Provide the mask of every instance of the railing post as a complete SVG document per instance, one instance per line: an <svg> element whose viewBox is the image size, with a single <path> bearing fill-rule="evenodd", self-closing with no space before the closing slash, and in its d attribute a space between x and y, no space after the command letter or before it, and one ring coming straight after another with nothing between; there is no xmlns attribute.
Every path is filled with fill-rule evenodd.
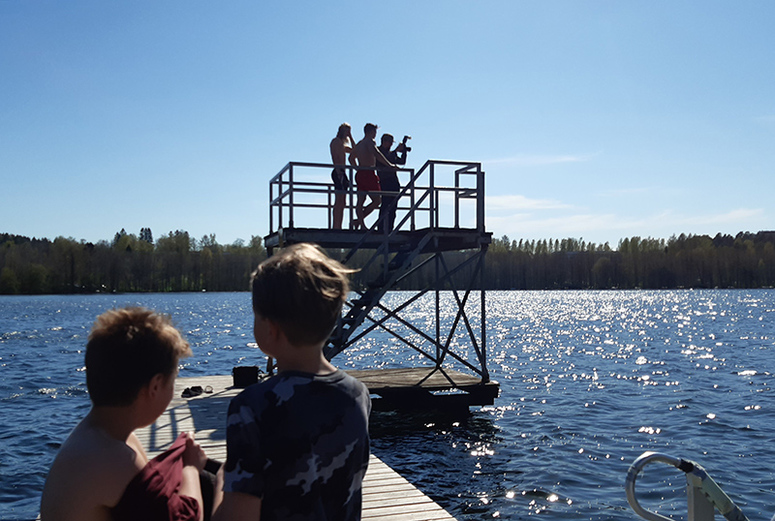
<svg viewBox="0 0 775 521"><path fill-rule="evenodd" d="M269 226L269 230L270 234L275 232L274 225L273 196L273 188L274 184L273 180L270 180L269 189L270 187L269 194L269 211L270 215L269 217L270 221Z"/></svg>
<svg viewBox="0 0 775 521"><path fill-rule="evenodd" d="M410 230L415 232L416 228L416 212L414 208L416 199L415 189L416 191L415 177L415 173L413 170L410 175Z"/></svg>
<svg viewBox="0 0 775 521"><path fill-rule="evenodd" d="M294 166L291 162L289 172L289 186L288 190L289 196L289 221L288 228L294 228L294 201L293 178L293 174Z"/></svg>
<svg viewBox="0 0 775 521"><path fill-rule="evenodd" d="M476 201L477 209L476 208L477 216L477 231L484 234L485 228L485 210L484 177L484 173L481 169L481 164L477 165L476 178L477 197Z"/></svg>
<svg viewBox="0 0 775 521"><path fill-rule="evenodd" d="M347 205L348 210L349 222L348 227L352 228L354 213L355 202L353 198L354 198L354 194L355 180L353 174L353 167L349 166L347 170L347 174L349 178L349 182L346 197L349 201Z"/></svg>
<svg viewBox="0 0 775 521"><path fill-rule="evenodd" d="M429 196L430 200L429 217L429 226L432 230L436 228L438 214L437 213L437 195L435 189L435 163L431 163L430 167L429 176Z"/></svg>
<svg viewBox="0 0 775 521"><path fill-rule="evenodd" d="M460 194L460 174L459 170L455 170L454 189L454 228L459 229L459 216Z"/></svg>
<svg viewBox="0 0 775 521"><path fill-rule="evenodd" d="M327 187L327 218L328 228L331 229L333 228L333 211L334 203L332 198L332 194L335 199L331 186Z"/></svg>
<svg viewBox="0 0 775 521"><path fill-rule="evenodd" d="M278 205L277 203L278 211L278 221L277 225L278 229L282 228L284 224L283 221L283 200L282 196L283 190L283 175L281 174L279 178L278 185Z"/></svg>

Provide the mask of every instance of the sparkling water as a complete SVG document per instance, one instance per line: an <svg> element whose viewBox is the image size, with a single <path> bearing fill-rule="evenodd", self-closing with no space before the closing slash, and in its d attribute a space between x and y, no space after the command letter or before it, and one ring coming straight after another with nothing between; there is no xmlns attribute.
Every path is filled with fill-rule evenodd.
<svg viewBox="0 0 775 521"><path fill-rule="evenodd" d="M775 512L775 447L772 434L775 423L775 405L771 404L775 357L775 290L605 291L487 292L487 347L490 376L501 384L501 394L493 406L472 408L470 417L446 419L430 414L379 413L372 418L372 451L460 520L532 518L618 520L637 519L627 504L623 484L629 464L647 449L699 462L752 520L769 520ZM254 343L249 293L203 293L199 294L161 294L0 297L0 519L35 519L46 474L60 444L89 407L83 364L84 345L94 317L113 306L142 305L170 314L192 345L194 356L182 362L181 377L230 373L234 365L262 365L265 359ZM427 359L390 334L376 330L333 361L344 370L424 365ZM654 464L638 480L639 497L644 506L681 520L686 514L685 479L678 469ZM435 299L430 294L404 309L403 317L432 335ZM459 323L451 342L452 350L463 358L474 360L465 328ZM447 292L441 298L442 335L454 324L454 296ZM397 292L388 294L384 302L391 309L413 294ZM479 297L469 299L466 310L476 316ZM397 324L400 336L418 336ZM472 333L478 338L478 320L471 320Z"/></svg>

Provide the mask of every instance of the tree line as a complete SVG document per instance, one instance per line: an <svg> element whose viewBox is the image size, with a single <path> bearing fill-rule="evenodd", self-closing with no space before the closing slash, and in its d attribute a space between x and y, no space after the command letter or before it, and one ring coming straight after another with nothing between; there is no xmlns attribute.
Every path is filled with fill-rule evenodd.
<svg viewBox="0 0 775 521"><path fill-rule="evenodd" d="M229 245L220 245L213 234L207 235L198 240L190 236L188 232L180 230L163 235L154 241L150 228L143 228L139 235L131 234L122 229L111 241L100 241L95 244L70 238L58 237L52 241L0 233L0 294L36 294L122 292L227 291L247 290L250 273L267 256L261 238L255 236L248 242L238 240Z"/></svg>
<svg viewBox="0 0 775 521"><path fill-rule="evenodd" d="M735 236L718 234L714 237L706 235L686 235L674 236L667 240L635 237L620 240L617 249L612 249L609 244L597 245L574 239L533 241L510 241L507 236L493 240L487 255L486 289L614 289L737 288L775 287L775 231L754 233L742 232Z"/></svg>
<svg viewBox="0 0 775 521"><path fill-rule="evenodd" d="M484 289L605 289L742 288L775 287L775 232L741 233L735 235L681 235L667 240L635 237L622 239L614 250L608 243L599 245L578 239L526 240L494 239L485 258ZM250 273L267 255L260 237L253 236L249 242L238 240L229 245L220 245L213 234L197 240L181 229L154 240L150 228L143 228L137 236L121 229L112 240L93 243L60 237L53 240L29 238L10 234L0 234L0 294L37 294L115 292L224 291L247 291ZM405 279L397 289L419 289L433 283L431 273L419 271ZM473 266L461 271L451 284L466 288ZM450 254L450 262L453 266L470 254L462 252ZM368 258L367 252L358 252L353 268Z"/></svg>

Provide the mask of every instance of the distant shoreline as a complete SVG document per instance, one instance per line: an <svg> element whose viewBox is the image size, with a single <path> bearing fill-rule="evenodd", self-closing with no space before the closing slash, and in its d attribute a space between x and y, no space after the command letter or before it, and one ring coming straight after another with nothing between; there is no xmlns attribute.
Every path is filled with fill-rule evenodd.
<svg viewBox="0 0 775 521"><path fill-rule="evenodd" d="M681 235L667 240L635 237L621 240L616 249L576 239L530 240L493 239L486 256L483 287L471 288L491 290L690 289L747 289L775 287L775 231L753 233L741 232L736 235ZM247 291L251 271L268 255L260 237L253 237L249 243L238 241L230 245L219 245L212 234L196 241L185 231L170 232L154 241L149 229L143 229L140 237L120 231L111 242L101 241L96 244L60 237L53 240L29 238L5 233L0 235L0 295L97 294ZM394 290L419 290L431 283L422 273L407 276ZM445 289L468 287L468 283L453 277ZM468 252L457 252L452 255L463 258Z"/></svg>

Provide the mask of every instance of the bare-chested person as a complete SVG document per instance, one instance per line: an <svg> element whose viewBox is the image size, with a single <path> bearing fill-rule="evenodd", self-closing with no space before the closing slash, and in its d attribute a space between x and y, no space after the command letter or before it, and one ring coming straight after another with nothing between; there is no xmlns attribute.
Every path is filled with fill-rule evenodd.
<svg viewBox="0 0 775 521"><path fill-rule="evenodd" d="M365 218L381 205L381 199L379 193L372 193L381 191L379 179L374 168L378 162L395 169L399 168L388 161L376 145L377 126L368 122L364 127L364 138L356 144L350 157L350 163L361 168L356 171L356 183L358 190L356 210L357 219L353 224L353 228L365 227ZM364 208L367 194L371 199L370 204Z"/></svg>
<svg viewBox="0 0 775 521"><path fill-rule="evenodd" d="M344 167L347 163L346 156L352 152L354 141L351 134L351 127L348 123L344 123L339 126L337 136L330 142L330 150L332 161L335 166L331 175L335 190L335 200L333 208L333 229L342 229L343 216L346 200L346 194L349 187L349 182L346 171Z"/></svg>
<svg viewBox="0 0 775 521"><path fill-rule="evenodd" d="M190 433L182 434L169 451L150 461L134 431L152 423L163 413L172 399L179 359L191 354L189 346L168 318L143 308L111 309L98 317L87 341L85 359L87 387L92 404L90 412L75 428L61 447L48 475L42 495L40 512L42 521L157 520L201 521L204 516L203 499L199 476L207 458Z"/></svg>

